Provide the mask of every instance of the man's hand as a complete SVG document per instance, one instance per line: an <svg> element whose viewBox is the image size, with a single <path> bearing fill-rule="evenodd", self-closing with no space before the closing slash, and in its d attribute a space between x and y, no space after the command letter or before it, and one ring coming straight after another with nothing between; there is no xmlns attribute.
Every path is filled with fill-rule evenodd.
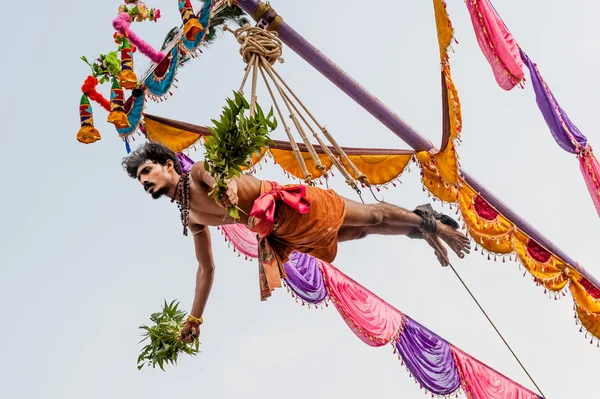
<svg viewBox="0 0 600 399"><path fill-rule="evenodd" d="M195 339L199 337L200 333L200 327L197 323L193 323L187 322L181 330L178 340L182 341L186 343L192 343Z"/></svg>
<svg viewBox="0 0 600 399"><path fill-rule="evenodd" d="M219 201L219 205L225 208L229 208L233 207L237 205L239 199L237 193L237 183L233 180L228 181L228 187L226 193L222 194Z"/></svg>

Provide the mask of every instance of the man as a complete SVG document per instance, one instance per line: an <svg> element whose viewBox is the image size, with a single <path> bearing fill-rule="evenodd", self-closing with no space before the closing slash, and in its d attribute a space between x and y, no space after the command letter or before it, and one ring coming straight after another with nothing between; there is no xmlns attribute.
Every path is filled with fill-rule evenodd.
<svg viewBox="0 0 600 399"><path fill-rule="evenodd" d="M214 180L205 169L203 162L196 162L188 173L183 173L181 165L175 153L160 143L152 142L144 145L123 160L123 165L130 177L137 179L142 185L145 191L155 199L166 196L179 204L184 233L189 229L193 234L196 256L199 264L196 279L195 299L187 322L181 333L181 339L189 342L199 334L202 317L213 284L214 264L208 227L242 222L251 230L257 233L259 240L259 264L261 268L261 299L268 297L273 289L281 286L281 278L285 276L283 266L291 252L297 251L306 253L331 263L336 255L338 242L360 239L372 234L395 235L406 235L412 238L424 238L435 250L441 265L447 265L447 253L442 240L462 259L470 250L469 239L457 230L458 225L448 217L436 213L431 209L412 212L386 203L363 204L343 198L333 191L305 185L293 185L281 186L274 182L262 181L250 175L243 175L228 182L228 189L218 202L210 195ZM240 208L240 220L235 220L228 216L227 207L236 206Z"/></svg>

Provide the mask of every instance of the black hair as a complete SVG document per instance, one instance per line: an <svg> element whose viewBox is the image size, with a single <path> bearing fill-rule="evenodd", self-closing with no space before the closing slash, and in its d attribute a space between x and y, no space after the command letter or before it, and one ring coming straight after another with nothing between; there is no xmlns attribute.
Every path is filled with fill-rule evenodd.
<svg viewBox="0 0 600 399"><path fill-rule="evenodd" d="M175 152L161 143L157 142L148 142L143 145L134 151L127 157L122 160L122 165L131 178L137 178L137 172L140 166L148 160L161 165L165 166L168 160L172 160L176 172L181 175L183 170Z"/></svg>

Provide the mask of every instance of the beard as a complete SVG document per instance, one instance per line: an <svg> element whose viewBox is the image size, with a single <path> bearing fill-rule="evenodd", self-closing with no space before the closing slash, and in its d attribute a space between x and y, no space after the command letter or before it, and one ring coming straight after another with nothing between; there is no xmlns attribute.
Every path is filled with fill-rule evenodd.
<svg viewBox="0 0 600 399"><path fill-rule="evenodd" d="M153 191L151 195L153 199L157 200L158 199L167 194L169 189L167 187L163 187L163 188Z"/></svg>
<svg viewBox="0 0 600 399"><path fill-rule="evenodd" d="M154 184L150 183L145 188L147 192L150 188L154 187L155 189L152 193L148 193L152 196L152 198L156 200L168 193L168 187L164 187L159 189L156 189Z"/></svg>

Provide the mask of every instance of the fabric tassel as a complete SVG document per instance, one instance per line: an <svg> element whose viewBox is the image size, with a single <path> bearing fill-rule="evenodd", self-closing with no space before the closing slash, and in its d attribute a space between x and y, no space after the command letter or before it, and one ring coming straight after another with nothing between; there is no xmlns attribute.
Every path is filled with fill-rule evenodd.
<svg viewBox="0 0 600 399"><path fill-rule="evenodd" d="M131 148L129 142L127 138L125 138L125 145L127 154L130 154L131 152Z"/></svg>
<svg viewBox="0 0 600 399"><path fill-rule="evenodd" d="M119 84L118 79L113 79L113 84L111 90L110 103L111 107L111 111L108 117L107 122L114 124L117 129L122 129L130 127L128 117L124 110L124 95L123 90Z"/></svg>
<svg viewBox="0 0 600 399"><path fill-rule="evenodd" d="M87 144L93 143L101 139L99 131L94 127L93 118L92 108L88 98L86 94L83 94L81 99L79 108L80 118L80 128L77 134L77 140L82 143Z"/></svg>
<svg viewBox="0 0 600 399"><path fill-rule="evenodd" d="M123 47L121 51L121 73L119 79L120 84L122 88L130 90L134 90L137 86L137 77L133 69L133 59L132 55L133 49L130 43L125 39L124 40Z"/></svg>
<svg viewBox="0 0 600 399"><path fill-rule="evenodd" d="M83 93L91 100L96 102L109 112L110 112L110 102L99 93L97 92L96 88L98 84L98 79L90 75L86 79L84 83L81 88Z"/></svg>
<svg viewBox="0 0 600 399"><path fill-rule="evenodd" d="M204 28L197 18L193 11L192 5L190 0L180 1L179 2L179 9L184 26L183 31L186 39L190 41L194 41L197 35L202 32Z"/></svg>
<svg viewBox="0 0 600 399"><path fill-rule="evenodd" d="M585 152L579 156L580 168L582 174L595 207L600 217L600 164L594 155L590 146L588 146Z"/></svg>

